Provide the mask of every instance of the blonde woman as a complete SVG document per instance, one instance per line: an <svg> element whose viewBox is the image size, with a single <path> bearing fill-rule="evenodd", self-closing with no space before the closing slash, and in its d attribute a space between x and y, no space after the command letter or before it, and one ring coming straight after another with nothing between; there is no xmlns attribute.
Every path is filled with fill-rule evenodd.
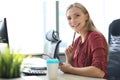
<svg viewBox="0 0 120 80"><path fill-rule="evenodd" d="M93 77L101 78L105 78L107 79L108 72L107 69L107 63L108 47L107 42L103 34L98 31L93 23L87 10L82 4L78 3L74 3L69 6L66 12L66 16L69 24L72 29L77 33L79 34L79 37L74 41L73 45L68 46L65 51L66 61L67 62L59 66L60 70L66 73L74 74L79 75Z"/></svg>

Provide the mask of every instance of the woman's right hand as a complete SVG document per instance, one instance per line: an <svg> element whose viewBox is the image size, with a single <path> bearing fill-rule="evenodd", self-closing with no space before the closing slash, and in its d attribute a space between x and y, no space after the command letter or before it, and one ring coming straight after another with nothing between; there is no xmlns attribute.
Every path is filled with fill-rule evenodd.
<svg viewBox="0 0 120 80"><path fill-rule="evenodd" d="M65 51L66 58L66 62L69 63L71 63L73 55L73 52L74 50L72 45L71 45L67 47Z"/></svg>

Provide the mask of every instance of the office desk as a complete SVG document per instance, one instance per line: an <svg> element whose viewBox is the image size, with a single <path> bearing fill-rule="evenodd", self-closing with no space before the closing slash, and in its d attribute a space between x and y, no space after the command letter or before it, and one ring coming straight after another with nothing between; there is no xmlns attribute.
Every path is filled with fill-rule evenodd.
<svg viewBox="0 0 120 80"><path fill-rule="evenodd" d="M57 80L105 80L107 79L94 78L81 76L69 74L66 74L60 71L59 71L58 75ZM27 76L23 77L23 79L21 80L48 80L46 75L42 75L44 76Z"/></svg>
<svg viewBox="0 0 120 80"><path fill-rule="evenodd" d="M81 76L69 74L66 74L59 70L58 71L58 75L57 80L105 80L107 79L94 78ZM19 80L48 80L46 75L34 76L24 76L23 74L22 79ZM35 66L36 63L38 65L39 64L43 65L44 62L46 65L46 61L42 60L41 62L41 58L28 58L28 60L27 58L25 62L29 63L29 61L31 65L33 62Z"/></svg>

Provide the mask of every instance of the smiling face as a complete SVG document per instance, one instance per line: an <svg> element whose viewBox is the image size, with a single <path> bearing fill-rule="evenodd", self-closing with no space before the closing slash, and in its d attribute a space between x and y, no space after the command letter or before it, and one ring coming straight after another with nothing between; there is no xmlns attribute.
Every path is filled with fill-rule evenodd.
<svg viewBox="0 0 120 80"><path fill-rule="evenodd" d="M68 9L66 14L69 25L78 33L80 33L84 31L85 29L86 31L86 23L88 19L88 14L84 14L81 10L80 8L74 7L70 7L72 8Z"/></svg>

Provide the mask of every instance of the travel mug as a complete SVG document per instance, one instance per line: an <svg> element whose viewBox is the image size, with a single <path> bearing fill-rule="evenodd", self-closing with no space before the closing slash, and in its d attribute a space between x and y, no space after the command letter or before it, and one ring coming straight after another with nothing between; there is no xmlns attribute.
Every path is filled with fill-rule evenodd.
<svg viewBox="0 0 120 80"><path fill-rule="evenodd" d="M47 74L48 80L57 80L58 73L58 69L59 61L58 59L48 59L46 60L47 62Z"/></svg>

